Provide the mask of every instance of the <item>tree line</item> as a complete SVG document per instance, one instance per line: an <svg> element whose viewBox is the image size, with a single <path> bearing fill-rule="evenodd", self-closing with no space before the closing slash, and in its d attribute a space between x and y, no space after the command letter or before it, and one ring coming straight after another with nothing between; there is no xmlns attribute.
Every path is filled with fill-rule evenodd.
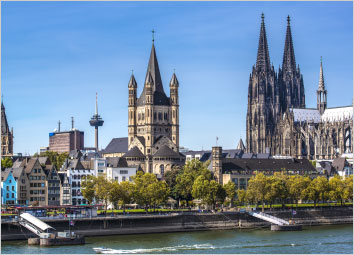
<svg viewBox="0 0 354 255"><path fill-rule="evenodd" d="M258 173L249 180L247 190L237 190L237 199L240 204L250 203L251 204L262 204L262 210L264 210L264 206L267 202L270 206L276 202L283 204L287 201L297 205L299 201L312 201L315 207L320 202L334 201L338 202L342 205L344 201L353 200L353 175L347 178L343 178L337 175L329 179L323 176L319 176L313 179L307 176L295 175L286 175L280 172L270 176L266 176L262 173Z"/></svg>
<svg viewBox="0 0 354 255"><path fill-rule="evenodd" d="M127 204L135 203L145 208L155 208L166 203L169 197L178 201L181 206L192 206L194 198L202 201L202 203L209 206L214 209L218 205L228 204L232 208L235 202L239 205L250 204L257 204L261 203L263 210L266 203L271 206L275 203L279 203L283 204L290 201L297 204L299 200L304 200L313 201L315 205L320 201L334 200L340 202L353 199L353 177L343 178L335 176L329 180L326 177L320 176L313 179L307 176L293 175L289 176L280 172L270 176L259 173L249 179L247 190L237 188L234 182L230 181L223 185L219 184L215 179L212 173L208 168L209 162L201 162L198 160L190 160L182 167L175 167L170 171L166 172L163 181L159 181L153 173L144 173L140 171L133 177L131 182L125 181L119 183L114 180L108 180L103 176L88 176L82 181L81 190L84 197L90 204L94 201L101 201L106 206L111 202L116 208L119 204L124 209Z"/></svg>

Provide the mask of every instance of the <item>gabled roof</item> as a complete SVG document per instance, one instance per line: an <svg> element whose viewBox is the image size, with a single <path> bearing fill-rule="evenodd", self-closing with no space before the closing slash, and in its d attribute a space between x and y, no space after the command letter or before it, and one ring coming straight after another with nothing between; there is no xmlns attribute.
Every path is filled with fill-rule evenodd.
<svg viewBox="0 0 354 255"><path fill-rule="evenodd" d="M343 171L345 166L348 164L347 160L344 158L335 158L332 163L332 167L337 171Z"/></svg>
<svg viewBox="0 0 354 255"><path fill-rule="evenodd" d="M223 171L241 170L266 171L270 170L271 171L291 170L296 171L317 171L313 166L309 160L305 159L230 159L226 158L222 160L222 167Z"/></svg>
<svg viewBox="0 0 354 255"><path fill-rule="evenodd" d="M26 166L25 165L25 170L27 174L29 174L35 166L37 164L42 168L40 165L38 158L30 158Z"/></svg>
<svg viewBox="0 0 354 255"><path fill-rule="evenodd" d="M1 171L1 176L4 182L5 181L6 181L11 171L11 168L8 168L3 171Z"/></svg>
<svg viewBox="0 0 354 255"><path fill-rule="evenodd" d="M123 137L121 138L113 138L109 144L108 143L107 147L101 152L105 154L112 153L123 153L128 152L128 137Z"/></svg>
<svg viewBox="0 0 354 255"><path fill-rule="evenodd" d="M85 169L80 160L81 159L67 159L64 161L63 168L66 169L83 170Z"/></svg>
<svg viewBox="0 0 354 255"><path fill-rule="evenodd" d="M164 145L152 156L155 157L180 157L179 153L176 152L170 148L166 145Z"/></svg>
<svg viewBox="0 0 354 255"><path fill-rule="evenodd" d="M77 159L81 157L83 155L81 151L79 150L71 150L68 156L69 158L73 159Z"/></svg>
<svg viewBox="0 0 354 255"><path fill-rule="evenodd" d="M128 167L128 165L125 158L121 157L108 157L106 158L107 162L107 167L111 167L115 168L122 167Z"/></svg>
<svg viewBox="0 0 354 255"><path fill-rule="evenodd" d="M125 153L123 157L145 157L145 155L141 152L137 146L134 147L126 153Z"/></svg>
<svg viewBox="0 0 354 255"><path fill-rule="evenodd" d="M137 136L137 138L144 147L145 145L145 138L142 136Z"/></svg>
<svg viewBox="0 0 354 255"><path fill-rule="evenodd" d="M53 165L49 158L50 157L38 157L38 160L41 165L44 165L45 169L49 170L51 169Z"/></svg>
<svg viewBox="0 0 354 255"><path fill-rule="evenodd" d="M18 167L20 168L10 168L12 169L12 173L14 177L18 179L18 177L19 179L21 175L24 170L24 168L22 167Z"/></svg>
<svg viewBox="0 0 354 255"><path fill-rule="evenodd" d="M154 44L152 44L151 52L147 69L145 81L149 80L149 76L150 74L153 81L153 89L154 105L170 105L170 104L169 100L164 91L163 87L159 68L155 49ZM138 106L145 105L146 101L145 97L146 95L146 84L144 84L144 87L142 92L138 100L137 99L137 104Z"/></svg>

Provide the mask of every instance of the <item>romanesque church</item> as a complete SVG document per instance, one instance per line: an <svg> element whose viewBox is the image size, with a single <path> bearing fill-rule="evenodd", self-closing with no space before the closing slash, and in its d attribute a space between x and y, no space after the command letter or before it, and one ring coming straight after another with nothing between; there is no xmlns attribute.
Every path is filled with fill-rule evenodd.
<svg viewBox="0 0 354 255"><path fill-rule="evenodd" d="M256 65L252 69L249 80L248 101L246 124L246 135L247 151L254 153L270 153L274 156L278 155L312 159L332 159L344 153L353 153L352 139L353 125L353 106L348 106L331 108L327 108L327 92L325 86L323 67L321 58L319 81L317 93L317 108L306 108L303 77L300 71L300 67L296 65L294 49L290 24L290 19L288 15L283 62L277 73L270 61L263 13L261 25Z"/></svg>
<svg viewBox="0 0 354 255"><path fill-rule="evenodd" d="M137 166L143 171L156 174L162 177L166 171L171 170L174 165L180 165L184 164L185 156L179 152L179 104L178 95L179 83L176 74L173 73L170 83L170 97L166 97L160 73L154 42L153 41L143 89L139 98L137 95L137 83L132 73L128 86L129 93L128 98L129 102L128 107L128 147L129 151L124 154L129 166Z"/></svg>

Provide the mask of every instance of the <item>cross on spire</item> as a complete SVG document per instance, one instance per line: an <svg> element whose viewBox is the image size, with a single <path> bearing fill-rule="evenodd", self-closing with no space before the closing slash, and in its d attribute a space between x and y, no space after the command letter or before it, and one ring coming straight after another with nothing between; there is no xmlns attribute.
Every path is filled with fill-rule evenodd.
<svg viewBox="0 0 354 255"><path fill-rule="evenodd" d="M151 32L152 32L152 41L154 44L154 36L155 30L153 28Z"/></svg>
<svg viewBox="0 0 354 255"><path fill-rule="evenodd" d="M290 25L290 16L288 14L287 19L288 25Z"/></svg>

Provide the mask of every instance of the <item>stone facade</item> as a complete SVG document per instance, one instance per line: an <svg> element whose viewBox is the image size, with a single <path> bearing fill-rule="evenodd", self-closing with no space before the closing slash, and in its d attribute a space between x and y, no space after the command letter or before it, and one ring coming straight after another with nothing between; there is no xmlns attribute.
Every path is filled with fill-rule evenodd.
<svg viewBox="0 0 354 255"><path fill-rule="evenodd" d="M327 108L327 91L325 87L322 60L321 58L319 86L317 92L317 108L305 108L305 100L303 76L300 72L300 68L296 64L289 17L288 16L283 63L277 74L270 62L264 19L263 13L262 19L256 65L252 69L249 84L246 129L247 151L253 153L270 153L274 155L290 156L298 158L319 159L332 159L341 154L353 152L352 136L353 128L353 106L331 108Z"/></svg>
<svg viewBox="0 0 354 255"><path fill-rule="evenodd" d="M8 125L8 124L4 106L2 102L1 105L1 156L12 156L13 154L13 127L10 132L10 129Z"/></svg>
<svg viewBox="0 0 354 255"><path fill-rule="evenodd" d="M170 83L170 97L166 96L162 83L154 44L153 42L149 61L143 90L139 98L137 98L137 83L133 74L130 79L128 86L129 93L128 98L128 151L124 156L130 166L136 166L146 172L154 173L162 177L165 171L169 171L175 165L180 165L184 163L185 157L179 153L179 105L178 92L179 84L175 72L172 76Z"/></svg>

